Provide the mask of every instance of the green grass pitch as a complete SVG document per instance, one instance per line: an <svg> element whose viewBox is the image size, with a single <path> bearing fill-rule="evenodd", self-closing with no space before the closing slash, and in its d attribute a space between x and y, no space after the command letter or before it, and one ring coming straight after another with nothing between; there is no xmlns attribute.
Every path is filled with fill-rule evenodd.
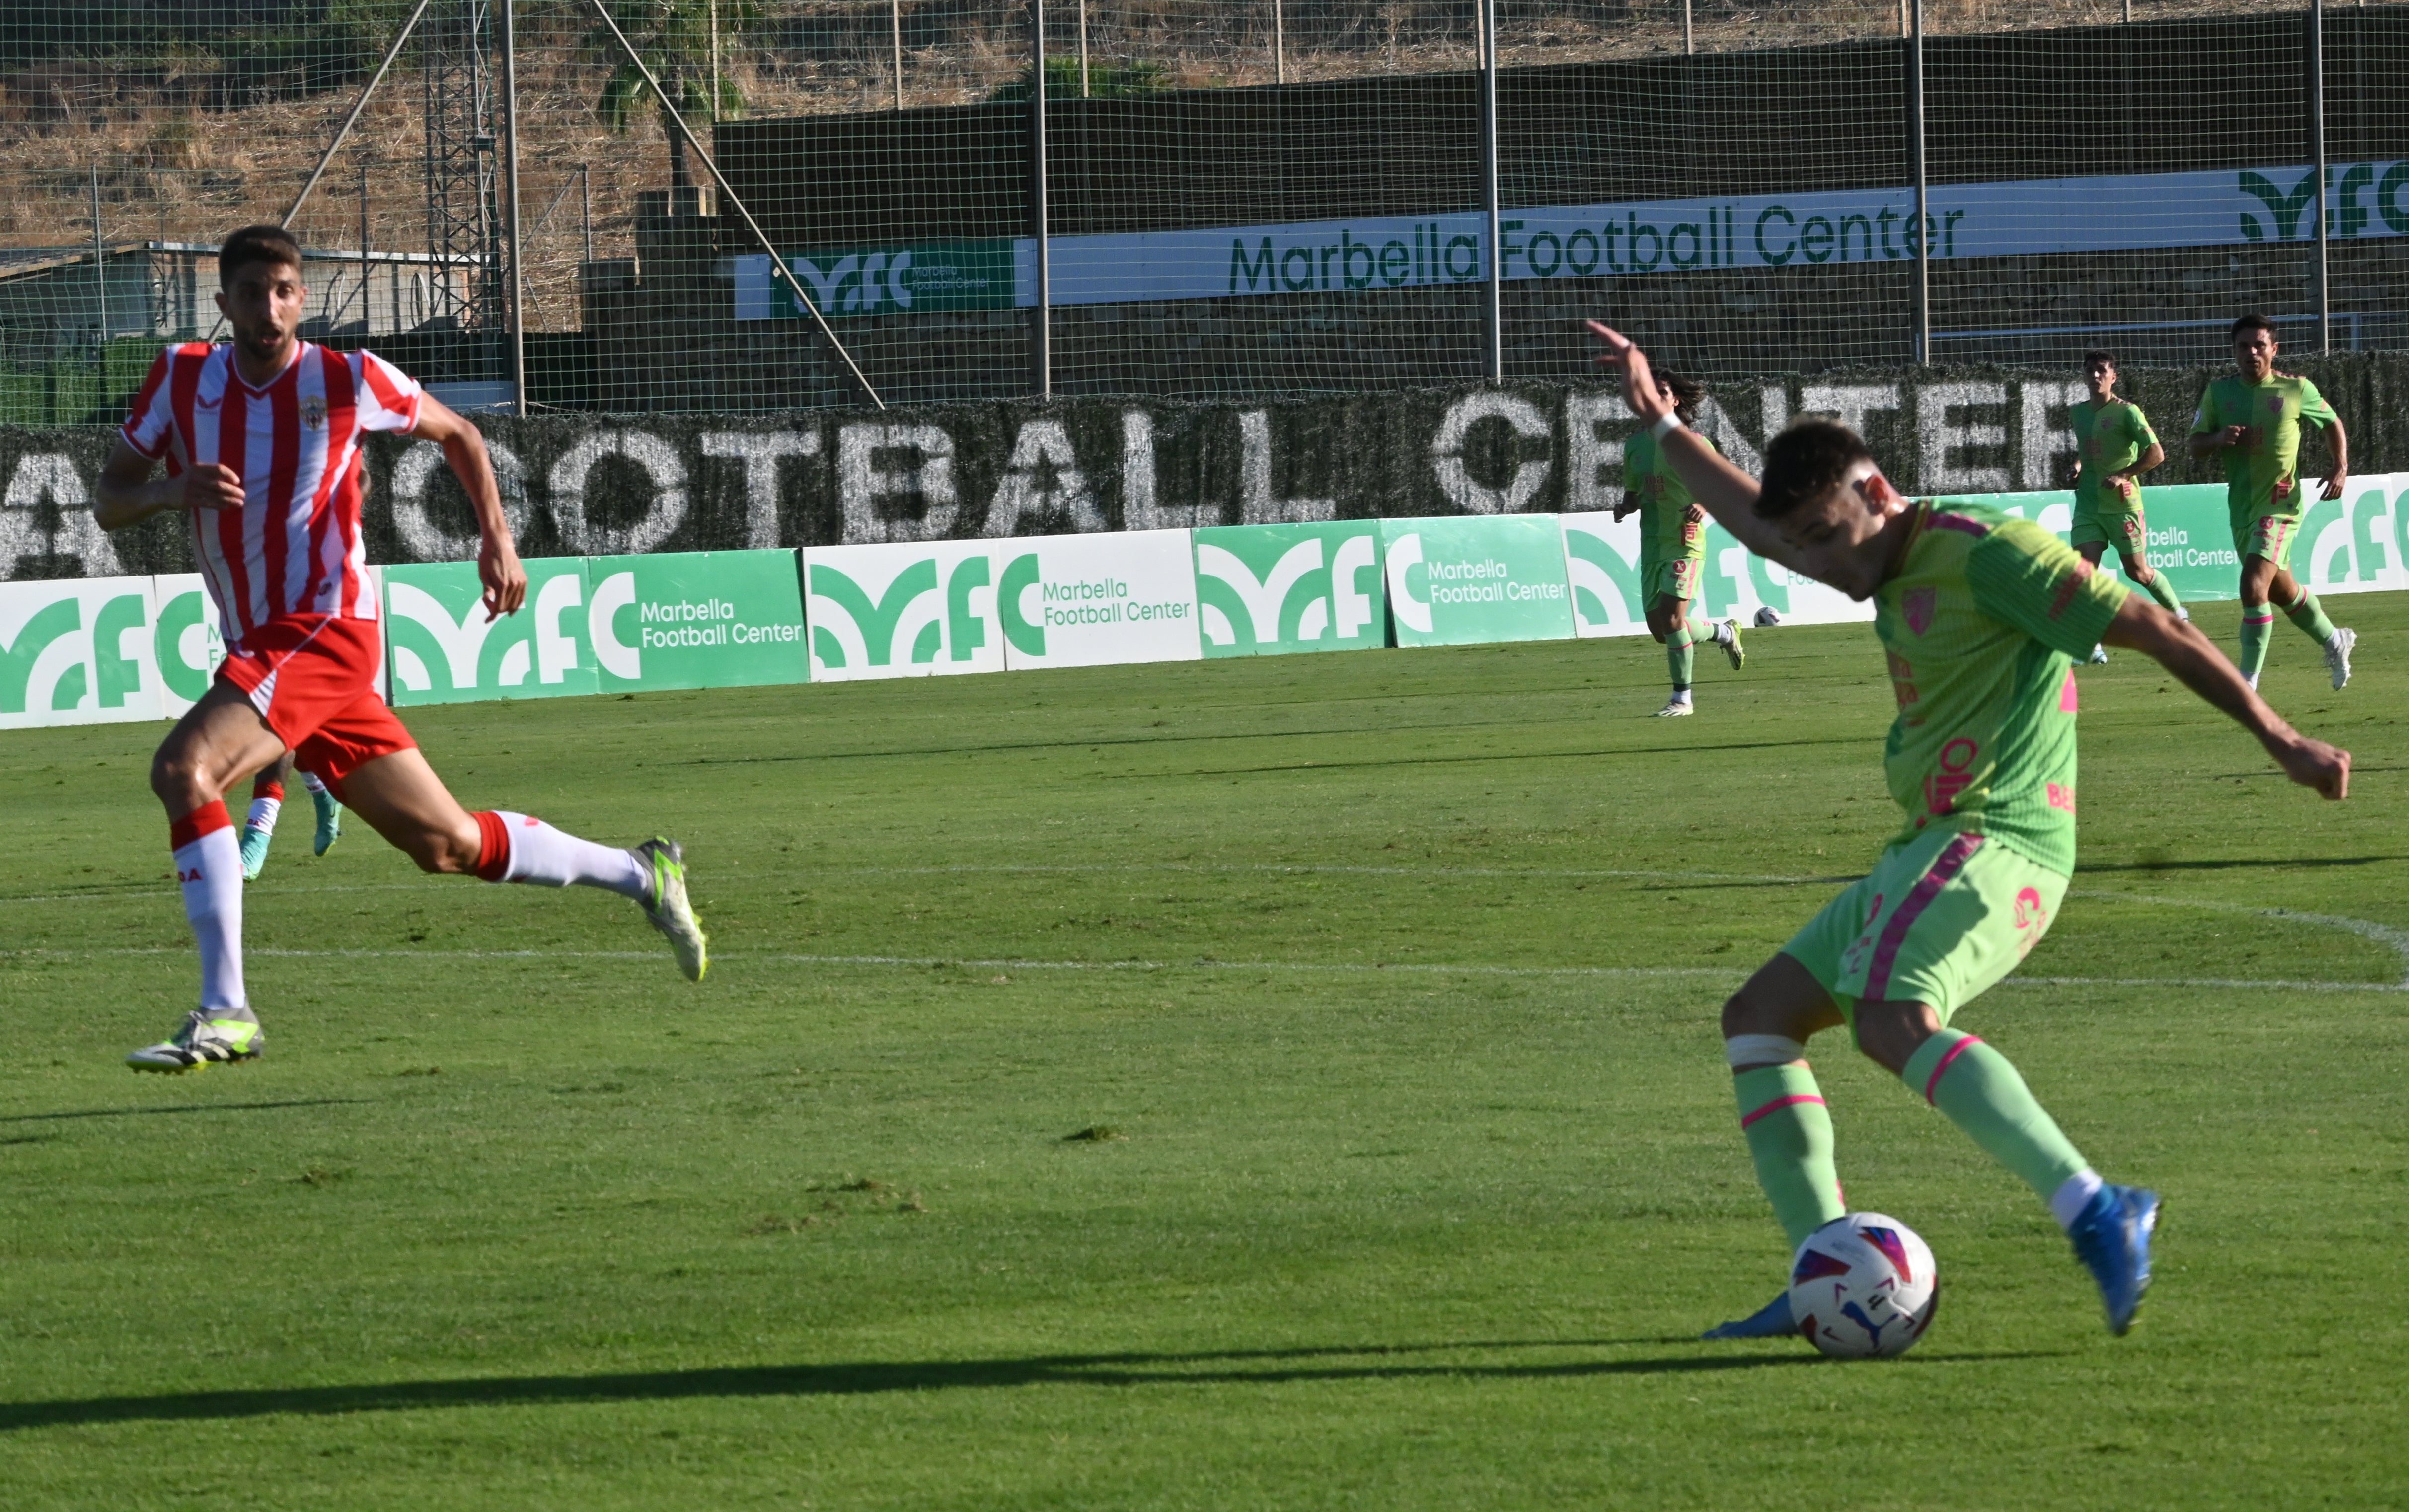
<svg viewBox="0 0 2409 1512"><path fill-rule="evenodd" d="M133 1076L119 1062L191 1002L195 967L144 775L157 726L0 736L0 1504L40 1508L1291 1507L2369 1507L2407 1504L2409 960L2409 600L2336 599L2360 634L2359 683L2331 695L2305 641L2280 626L2268 691L2305 727L2356 750L2356 797L2337 807L2285 785L2249 741L2133 655L2084 672L2084 869L2057 926L2024 971L1958 1019L2005 1048L2101 1170L2167 1194L2157 1284L2139 1331L2118 1342L2041 1205L1907 1091L1830 1039L1818 1044L1851 1202L1911 1222L1940 1255L1945 1295L1934 1332L1902 1361L1826 1363L1801 1344L1702 1345L1695 1332L1768 1299L1785 1257L1739 1140L1714 1023L1721 997L1876 852L1896 824L1878 767L1890 695L1865 626L1753 633L1745 674L1703 655L1697 717L1660 722L1662 655L1645 641L1565 642L417 711L410 723L465 801L530 810L596 839L682 836L719 957L697 989L621 900L424 878L361 828L316 861L299 800L247 910L266 1058L180 1079Z"/></svg>

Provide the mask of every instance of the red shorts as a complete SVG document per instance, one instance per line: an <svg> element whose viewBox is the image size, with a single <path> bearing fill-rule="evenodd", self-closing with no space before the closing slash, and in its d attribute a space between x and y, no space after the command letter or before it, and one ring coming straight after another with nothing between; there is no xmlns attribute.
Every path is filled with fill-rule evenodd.
<svg viewBox="0 0 2409 1512"><path fill-rule="evenodd" d="M293 751L296 766L318 776L340 799L342 779L370 759L416 747L413 739L374 688L382 652L381 622L333 616L277 618L252 631L222 663L215 676L244 693L271 730Z"/></svg>

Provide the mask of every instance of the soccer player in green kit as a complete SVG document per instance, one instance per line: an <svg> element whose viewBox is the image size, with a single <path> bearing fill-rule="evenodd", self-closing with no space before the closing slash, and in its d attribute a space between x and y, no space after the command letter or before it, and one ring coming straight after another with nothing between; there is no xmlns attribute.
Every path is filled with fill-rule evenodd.
<svg viewBox="0 0 2409 1512"><path fill-rule="evenodd" d="M2203 394L2187 445L2194 457L2224 456L2235 550L2242 560L2241 672L2256 687L2268 654L2274 607L2320 645L2332 689L2341 690L2349 683L2355 630L2334 626L2315 598L2288 571L2288 558L2301 516L2298 465L2302 423L2326 429L2333 462L2319 497L2330 500L2342 497L2348 472L2346 434L2340 418L2307 379L2274 371L2277 345L2271 322L2259 314L2244 314L2229 329L2238 375L2214 380Z"/></svg>
<svg viewBox="0 0 2409 1512"><path fill-rule="evenodd" d="M1673 691L1659 718L1693 714L1694 646L1705 641L1721 646L1735 670L1745 665L1745 653L1737 619L1714 623L1691 618L1689 609L1697 593L1703 567L1706 517L1679 474L1666 466L1653 438L1644 431L1626 440L1623 454L1626 487L1622 504L1612 511L1618 521L1637 510L1640 515L1639 581L1646 622L1652 637L1666 646ZM1667 371L1656 375L1657 392L1685 425L1694 423L1696 403L1706 396L1702 384Z"/></svg>
<svg viewBox="0 0 2409 1512"><path fill-rule="evenodd" d="M2140 407L2114 395L2118 375L2113 354L2098 349L2084 354L2085 378L2092 396L2070 407L2070 424L2079 444L2075 500L2069 543L2095 568L2110 543L2117 550L2128 580L2149 593L2162 607L2183 618L2189 618L2166 576L2151 569L2146 556L2147 528L2138 478L2165 461L2164 449ZM2105 662L2104 648L2095 646L2090 661Z"/></svg>
<svg viewBox="0 0 2409 1512"><path fill-rule="evenodd" d="M2050 927L2075 861L2076 691L2070 660L2099 641L2143 653L2249 730L2293 780L2336 800L2347 795L2349 754L2298 734L2250 688L2201 632L2101 573L2038 526L1984 507L1907 500L1882 473L1854 432L1827 419L1803 418L1767 443L1763 486L1695 439L1658 395L1644 354L1618 333L1591 322L1625 380L1625 396L1709 512L1748 548L1861 600L1871 598L1898 710L1883 754L1888 784L1907 820L1869 875L1844 890L1724 1003L1722 1024L1743 1129L1761 1182L1793 1246L1845 1211L1833 1160L1832 1125L1803 1044L1815 1032L1847 1024L1860 1051L1902 1079L2045 1201L2099 1288L2112 1332L2126 1332L2148 1286L2157 1194L2102 1181L1998 1050L1950 1024L1955 1012L2012 971ZM1765 1338L1794 1331L1786 1289L1758 1314L1710 1332L1709 1338Z"/></svg>

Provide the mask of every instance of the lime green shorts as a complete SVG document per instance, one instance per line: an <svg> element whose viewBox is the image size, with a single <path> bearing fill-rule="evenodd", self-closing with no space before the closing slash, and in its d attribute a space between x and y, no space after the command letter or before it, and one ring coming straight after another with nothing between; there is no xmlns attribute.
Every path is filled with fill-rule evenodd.
<svg viewBox="0 0 2409 1512"><path fill-rule="evenodd" d="M1641 562L1640 583L1644 603L1652 604L1659 597L1682 600L1695 600L1704 562L1699 555L1667 559L1649 554Z"/></svg>
<svg viewBox="0 0 2409 1512"><path fill-rule="evenodd" d="M2138 560L2144 560L2147 534L2144 513L2140 508L2112 511L2078 507L2070 522L2069 543L2077 548L2093 543L2112 546Z"/></svg>
<svg viewBox="0 0 2409 1512"><path fill-rule="evenodd" d="M2258 556L2271 561L2279 571L2287 569L2289 554L2301 523L2299 512L2259 511L2233 523L2233 536L2236 553L2243 557Z"/></svg>
<svg viewBox="0 0 2409 1512"><path fill-rule="evenodd" d="M1857 1000L1920 1001L1936 1009L1944 1025L1959 1007L2008 974L2045 934L2070 881L1993 838L1938 828L1886 849L1871 874L1840 892L1782 948L1829 992L1852 1025Z"/></svg>

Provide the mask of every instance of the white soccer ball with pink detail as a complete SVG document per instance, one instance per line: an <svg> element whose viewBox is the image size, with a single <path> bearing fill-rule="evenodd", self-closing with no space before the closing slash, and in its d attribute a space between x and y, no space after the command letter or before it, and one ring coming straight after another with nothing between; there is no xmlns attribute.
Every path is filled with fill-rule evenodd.
<svg viewBox="0 0 2409 1512"><path fill-rule="evenodd" d="M1892 1357L1904 1353L1921 1338L1931 1323L1938 1304L1938 1275L1931 1251L1919 1236L1895 1218L1877 1213L1857 1213L1831 1221L1809 1236L1794 1256L1789 1297L1793 1317L1801 1333L1826 1355L1841 1358Z"/></svg>

